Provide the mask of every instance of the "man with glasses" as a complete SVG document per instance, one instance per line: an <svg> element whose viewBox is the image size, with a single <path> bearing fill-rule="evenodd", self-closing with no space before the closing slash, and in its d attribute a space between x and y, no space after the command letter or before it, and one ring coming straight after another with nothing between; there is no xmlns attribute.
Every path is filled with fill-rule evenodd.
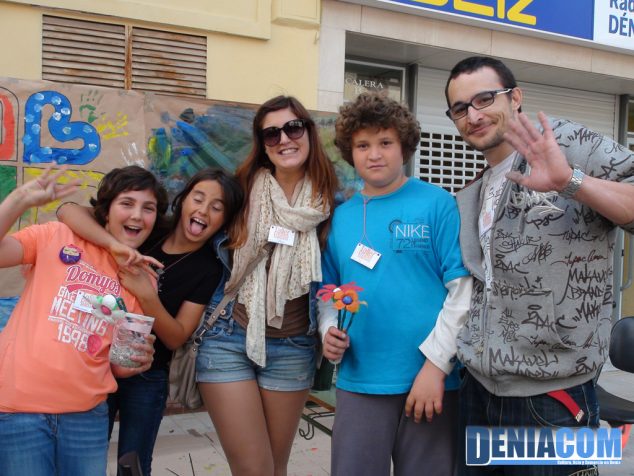
<svg viewBox="0 0 634 476"><path fill-rule="evenodd" d="M607 356L614 291L612 261L617 227L634 232L634 156L620 144L568 120L550 120L540 112L538 130L521 111L522 93L511 72L501 61L486 57L470 57L456 64L446 84L447 114L465 141L484 155L488 166L456 196L461 216L460 240L464 263L474 277L470 314L458 337L458 356L466 368L461 388L461 431L467 426L503 427L540 426L599 426L598 405L593 382ZM464 474L549 475L598 475L595 467L581 466L464 466Z"/></svg>

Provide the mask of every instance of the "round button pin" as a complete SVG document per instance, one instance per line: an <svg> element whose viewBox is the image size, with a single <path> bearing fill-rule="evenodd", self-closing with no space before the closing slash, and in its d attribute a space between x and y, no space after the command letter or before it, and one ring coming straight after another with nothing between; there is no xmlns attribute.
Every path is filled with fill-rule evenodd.
<svg viewBox="0 0 634 476"><path fill-rule="evenodd" d="M59 256L61 261L66 264L73 264L78 262L81 258L81 250L77 247L73 245L65 245L60 251Z"/></svg>

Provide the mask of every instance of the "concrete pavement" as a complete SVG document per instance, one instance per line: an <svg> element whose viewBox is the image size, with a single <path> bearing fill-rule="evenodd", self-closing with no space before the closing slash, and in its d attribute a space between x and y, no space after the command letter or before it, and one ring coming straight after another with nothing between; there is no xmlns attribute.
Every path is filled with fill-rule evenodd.
<svg viewBox="0 0 634 476"><path fill-rule="evenodd" d="M199 412L166 416L161 426L154 454L153 476L230 476L230 470L216 433L206 412ZM288 472L288 476L320 476L329 475L331 441L330 437L316 429L313 439L307 440L298 434L295 439L291 455ZM634 400L634 375L614 370L604 370L601 375L600 382L606 389L624 398ZM623 452L623 464L616 466L600 466L601 476L634 476L634 434ZM116 456L115 449L118 429L115 425L109 460L109 476L116 476L115 466ZM308 424L302 420L299 430L306 430ZM325 419L323 423L331 425L331 420Z"/></svg>

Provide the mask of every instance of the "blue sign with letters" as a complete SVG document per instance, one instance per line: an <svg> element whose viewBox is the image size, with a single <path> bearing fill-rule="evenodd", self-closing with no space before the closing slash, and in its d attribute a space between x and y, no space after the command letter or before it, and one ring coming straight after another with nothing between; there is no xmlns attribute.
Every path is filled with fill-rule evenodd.
<svg viewBox="0 0 634 476"><path fill-rule="evenodd" d="M593 40L594 0L444 0L387 0L391 3L409 5L418 8L432 10L514 26L583 39Z"/></svg>
<svg viewBox="0 0 634 476"><path fill-rule="evenodd" d="M411 7L419 11L438 12L442 14L491 22L507 26L527 29L542 33L558 35L634 51L634 0L376 0L377 3ZM364 4L369 0L357 2Z"/></svg>

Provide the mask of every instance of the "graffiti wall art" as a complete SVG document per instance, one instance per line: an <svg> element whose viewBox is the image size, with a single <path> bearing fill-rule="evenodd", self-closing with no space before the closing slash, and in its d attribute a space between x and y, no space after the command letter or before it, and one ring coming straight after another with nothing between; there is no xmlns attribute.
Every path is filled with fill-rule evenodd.
<svg viewBox="0 0 634 476"><path fill-rule="evenodd" d="M257 105L185 98L97 87L7 78L0 78L0 199L4 199L16 186L35 178L50 164L65 165L68 178L78 178L81 182L80 190L66 200L88 205L102 176L113 168L134 164L143 166L155 172L173 197L194 173L203 167L220 167L233 172L250 151L252 123ZM352 167L341 159L334 144L334 124L337 114L312 112L328 154L333 162L342 186L338 200L343 201L360 186ZM21 292L23 285L21 269L0 270L0 298L9 304ZM55 211L61 203L53 203L35 210L30 210L14 225L14 229L55 219ZM0 309L0 321L10 310L12 305L2 305Z"/></svg>

